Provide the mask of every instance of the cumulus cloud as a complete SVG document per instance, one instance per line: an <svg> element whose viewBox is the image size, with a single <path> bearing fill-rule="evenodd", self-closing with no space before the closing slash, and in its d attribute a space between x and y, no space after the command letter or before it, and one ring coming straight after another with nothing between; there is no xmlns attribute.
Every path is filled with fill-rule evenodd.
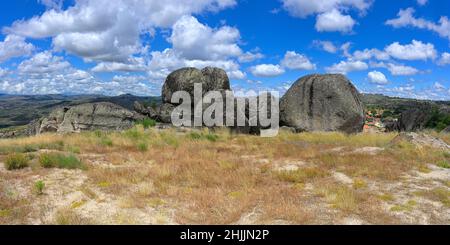
<svg viewBox="0 0 450 245"><path fill-rule="evenodd" d="M386 60L390 59L390 55L387 53L383 51L381 51L377 49L365 49L361 51L359 50L358 50L353 53L352 58L358 60L369 60L374 58L378 60Z"/></svg>
<svg viewBox="0 0 450 245"><path fill-rule="evenodd" d="M171 37L168 39L172 44L174 49L181 53L185 58L189 59L212 60L224 59L230 57L239 57L243 52L237 44L240 38L239 30L228 26L224 26L215 30L206 25L201 24L194 16L184 16L174 24Z"/></svg>
<svg viewBox="0 0 450 245"><path fill-rule="evenodd" d="M428 0L417 0L417 3L422 6L427 4L428 2Z"/></svg>
<svg viewBox="0 0 450 245"><path fill-rule="evenodd" d="M372 5L372 0L337 0L321 1L299 0L282 0L284 9L287 10L290 15L301 18L305 18L311 15L317 15L316 28L319 31L334 31L347 32L351 31L356 22L350 15L344 15L343 12L347 12L351 9L355 9L361 13L363 13Z"/></svg>
<svg viewBox="0 0 450 245"><path fill-rule="evenodd" d="M9 59L16 57L27 56L31 54L34 50L35 48L32 44L25 42L25 38L15 35L7 35L2 43L1 41L0 44L0 63L1 63Z"/></svg>
<svg viewBox="0 0 450 245"><path fill-rule="evenodd" d="M55 56L49 51L45 51L40 53L36 54L28 60L26 60L19 64L17 69L20 73L24 74L37 75L47 74L49 75L54 73L63 71L71 66L69 62L65 61L63 57Z"/></svg>
<svg viewBox="0 0 450 245"><path fill-rule="evenodd" d="M114 76L112 80L108 81L104 81L96 78L87 71L80 70L75 68L61 57L53 55L50 51L47 51L36 54L31 58L22 62L18 67L16 76L11 76L0 84L0 92L12 94L93 94L118 95L126 93L130 93L138 95L158 95L160 92L160 86L151 84L144 76Z"/></svg>
<svg viewBox="0 0 450 245"><path fill-rule="evenodd" d="M405 76L414 75L420 72L419 71L419 70L413 67L404 65L390 63L386 66L389 71L390 71L392 75L397 76Z"/></svg>
<svg viewBox="0 0 450 245"><path fill-rule="evenodd" d="M359 71L366 70L369 68L367 63L360 61L356 61L348 60L346 61L342 61L339 63L335 64L330 67L326 67L325 70L329 73L335 73L346 74L353 71Z"/></svg>
<svg viewBox="0 0 450 245"><path fill-rule="evenodd" d="M171 72L177 69L184 67L195 67L201 69L207 66L212 66L221 68L225 70L231 79L245 79L246 74L240 70L240 67L238 63L232 60L190 60L183 57L180 53L175 50L171 49L167 49L161 52L159 51L155 51L151 53L152 57L148 65L148 72L151 79L162 82L167 76Z"/></svg>
<svg viewBox="0 0 450 245"><path fill-rule="evenodd" d="M259 52L254 52L256 53L250 52L245 52L245 53L239 56L238 60L242 63L247 63L251 62L264 58L264 55Z"/></svg>
<svg viewBox="0 0 450 245"><path fill-rule="evenodd" d="M117 72L115 71L131 72L146 71L147 69L147 65L145 60L141 57L132 57L134 58L129 58L127 62L126 63L114 62L102 62L98 63L95 67L91 69L94 72Z"/></svg>
<svg viewBox="0 0 450 245"><path fill-rule="evenodd" d="M182 16L187 15L201 13L205 11L216 11L236 5L236 0L188 0L184 1L170 0L163 1L155 0L119 0L115 1L103 0L77 0L74 5L65 10L49 9L40 16L34 17L28 20L15 21L11 27L3 28L5 32L32 38L53 38L53 44L56 49L63 50L86 59L104 62L126 62L130 56L146 51L146 45L143 45L140 39L141 35L154 33L154 28L168 28L175 24ZM45 1L49 3L53 1Z"/></svg>
<svg viewBox="0 0 450 245"><path fill-rule="evenodd" d="M375 84L384 85L388 83L388 81L386 77L382 72L376 71L372 71L368 73L368 77L370 82Z"/></svg>
<svg viewBox="0 0 450 245"><path fill-rule="evenodd" d="M445 52L443 53L442 53L441 57L438 62L439 65L446 65L450 64L450 53L446 52Z"/></svg>
<svg viewBox="0 0 450 245"><path fill-rule="evenodd" d="M339 11L337 9L333 9L333 10L321 14L317 16L316 23L315 27L317 31L322 32L331 32L335 31L342 32L351 32L353 28L353 27L356 23L350 15L344 15Z"/></svg>
<svg viewBox="0 0 450 245"><path fill-rule="evenodd" d="M259 64L261 65L257 65L250 68L250 70L253 75L257 77L271 77L278 76L284 73L285 71L283 68L278 65L268 64Z"/></svg>
<svg viewBox="0 0 450 245"><path fill-rule="evenodd" d="M330 53L336 53L338 51L338 47L337 47L332 43L334 42L328 41L314 40L313 43L314 46L317 47L318 47L323 50Z"/></svg>
<svg viewBox="0 0 450 245"><path fill-rule="evenodd" d="M287 51L282 61L281 62L281 66L288 69L293 70L312 70L316 69L316 65L311 62L308 57L304 56L306 55L299 54L293 51Z"/></svg>
<svg viewBox="0 0 450 245"><path fill-rule="evenodd" d="M46 6L47 8L52 9L58 9L58 10L62 8L64 0L38 0L38 2Z"/></svg>
<svg viewBox="0 0 450 245"><path fill-rule="evenodd" d="M6 69L2 69L0 66L0 78L6 77L10 72L10 71Z"/></svg>
<svg viewBox="0 0 450 245"><path fill-rule="evenodd" d="M386 24L391 26L395 28L408 27L413 27L421 29L424 29L438 33L442 37L446 38L450 40L450 22L447 16L442 16L438 23L421 18L414 17L415 10L413 8L401 9L398 14L398 18L386 21Z"/></svg>
<svg viewBox="0 0 450 245"><path fill-rule="evenodd" d="M420 41L413 40L411 44L402 45L398 42L394 42L385 49L388 54L394 58L405 60L420 60L435 59L437 56L437 52L433 44L429 43L424 43Z"/></svg>

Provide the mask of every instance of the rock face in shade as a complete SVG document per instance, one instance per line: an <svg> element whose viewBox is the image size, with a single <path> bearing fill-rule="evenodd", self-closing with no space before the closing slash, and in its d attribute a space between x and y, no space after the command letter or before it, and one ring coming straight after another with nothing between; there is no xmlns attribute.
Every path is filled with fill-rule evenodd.
<svg viewBox="0 0 450 245"><path fill-rule="evenodd" d="M359 94L357 90L354 86L345 76L337 74L330 74L326 75L312 75L306 76L298 80L294 84L282 98L280 102L280 125L294 128L298 131L339 131L347 133L357 133L363 130L365 116L364 115L364 108Z"/></svg>
<svg viewBox="0 0 450 245"><path fill-rule="evenodd" d="M140 115L115 104L106 102L101 102L99 103L88 103L70 107L66 107L55 109L49 116L36 121L29 126L29 131L35 134L39 134L49 132L69 133L74 132L97 130L124 130L133 127L135 121L144 118Z"/></svg>
<svg viewBox="0 0 450 245"><path fill-rule="evenodd" d="M422 108L424 109L414 109L408 110L402 113L399 122L399 130L401 131L405 131L409 132L421 130L425 129L427 123L430 119L431 117L431 113L430 113L432 108L427 108L429 109Z"/></svg>

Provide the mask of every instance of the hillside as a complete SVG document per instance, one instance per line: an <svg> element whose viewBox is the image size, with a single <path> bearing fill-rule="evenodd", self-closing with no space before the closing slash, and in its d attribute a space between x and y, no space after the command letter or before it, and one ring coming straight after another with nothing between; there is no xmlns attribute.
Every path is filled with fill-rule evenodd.
<svg viewBox="0 0 450 245"><path fill-rule="evenodd" d="M123 95L114 97L110 97L95 95L78 95L74 96L64 95L0 95L0 128L5 128L13 126L18 126L25 125L34 120L46 115L51 111L57 107L64 106L70 106L92 102L111 102L132 110L134 101L146 102L149 103L152 101L158 102L161 98L157 97L139 97L131 95Z"/></svg>

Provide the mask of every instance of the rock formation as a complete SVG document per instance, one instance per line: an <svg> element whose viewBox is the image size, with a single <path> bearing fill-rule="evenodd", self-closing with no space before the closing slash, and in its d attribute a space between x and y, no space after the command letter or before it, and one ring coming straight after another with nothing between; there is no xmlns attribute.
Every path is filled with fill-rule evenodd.
<svg viewBox="0 0 450 245"><path fill-rule="evenodd" d="M334 75L312 75L306 76L298 80L294 84L281 99L280 104L280 126L294 127L297 131L340 131L348 133L356 133L362 131L364 123L364 111L360 96L357 90L349 80L345 76L333 74Z"/></svg>
<svg viewBox="0 0 450 245"><path fill-rule="evenodd" d="M67 133L94 130L122 130L130 128L134 125L134 122L142 118L142 116L134 112L132 112L120 106L106 102L101 102L97 103L88 103L70 107L65 107L59 108L51 112L49 116L40 119L29 125L29 134L39 134L49 132Z"/></svg>

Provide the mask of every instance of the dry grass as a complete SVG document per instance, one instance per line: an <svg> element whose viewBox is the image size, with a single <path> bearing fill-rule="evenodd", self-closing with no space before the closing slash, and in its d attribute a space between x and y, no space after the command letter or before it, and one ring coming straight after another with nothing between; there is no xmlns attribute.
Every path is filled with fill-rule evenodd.
<svg viewBox="0 0 450 245"><path fill-rule="evenodd" d="M380 201L394 200L391 194L370 193L366 180L377 181L398 181L403 174L420 168L425 163L441 164L449 159L449 154L435 149L417 148L404 141L394 145L390 143L397 134L366 134L348 135L337 133L311 133L293 134L284 132L274 139L243 135L232 135L223 130L180 133L174 130L159 131L138 126L125 132L90 132L68 135L47 134L28 138L0 140L0 162L9 152L30 152L38 157L42 149L74 154L88 166L84 171L88 177L88 181L81 191L93 199L97 198L94 189L119 198L125 207L164 209L174 209L174 221L183 224L225 224L245 222L245 215L254 214L251 223L270 223L283 222L299 224L320 223L320 211L314 201L323 202L342 215L355 214L373 223L385 223L394 222L380 210ZM69 210L62 209L55 215L55 224L84 224L93 222L79 217L73 208ZM272 163L284 161L304 161L312 165L295 171L275 171ZM340 171L353 179L353 186L347 186L332 180L331 171ZM14 202L2 196L0 200L0 222L6 211L18 205ZM375 155L353 151L362 147L381 147L385 149ZM315 188L312 194L305 190L306 183ZM439 134L441 138L448 141L448 135Z"/></svg>

